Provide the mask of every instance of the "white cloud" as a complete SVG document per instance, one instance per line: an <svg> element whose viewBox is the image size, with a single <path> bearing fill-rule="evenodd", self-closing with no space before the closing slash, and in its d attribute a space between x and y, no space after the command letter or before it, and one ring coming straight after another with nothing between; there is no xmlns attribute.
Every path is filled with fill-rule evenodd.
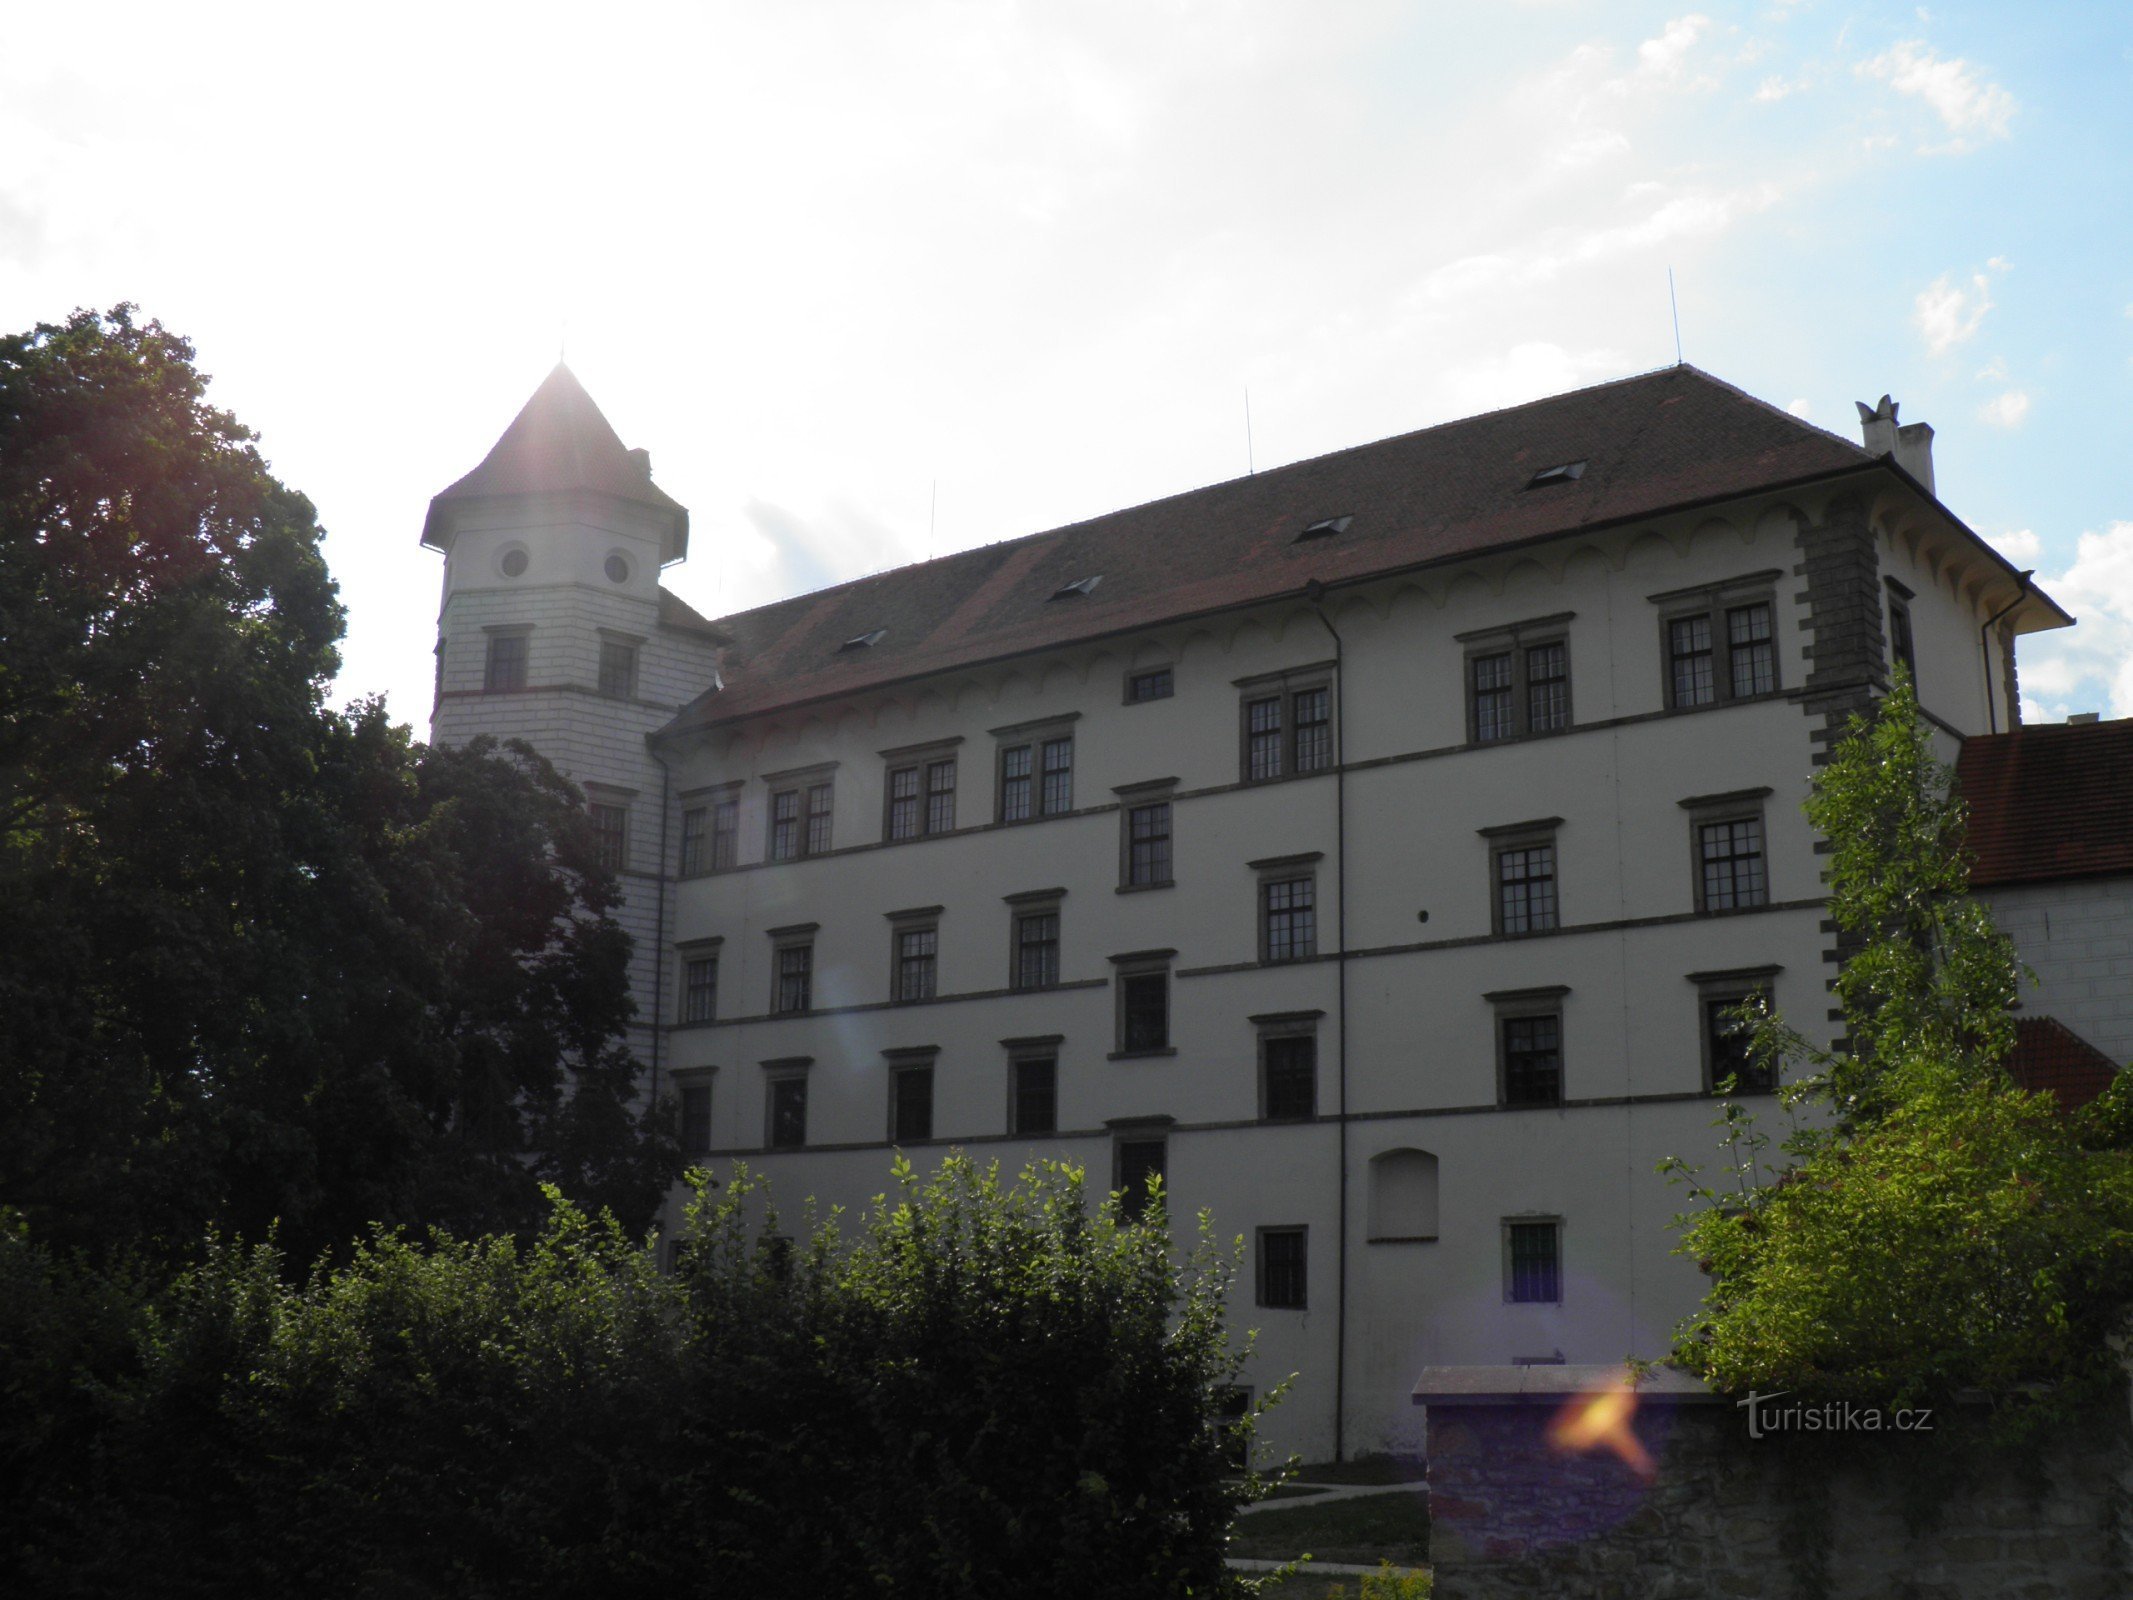
<svg viewBox="0 0 2133 1600"><path fill-rule="evenodd" d="M1813 410L1810 400L1804 398L1797 398L1788 403L1785 409L1790 414L1802 420L1812 420Z"/></svg>
<svg viewBox="0 0 2133 1600"><path fill-rule="evenodd" d="M1916 40L1901 42L1858 66L1859 73L1888 83L1899 94L1921 99L1939 116L1951 140L1935 149L1937 153L1957 153L1989 140L2007 137L2018 105L2013 95L1998 85L1981 79L1965 59L1942 59L1928 45Z"/></svg>
<svg viewBox="0 0 2133 1600"><path fill-rule="evenodd" d="M1973 273L1966 286L1955 283L1953 274L1944 273L1918 293L1914 301L1914 321L1925 340L1929 354L1939 356L1974 336L1993 305L1990 289L1998 258L1986 270Z"/></svg>
<svg viewBox="0 0 2133 1600"><path fill-rule="evenodd" d="M1616 350L1597 348L1575 351L1544 341L1529 341L1514 346L1506 352L1464 365L1445 374L1438 390L1450 401L1452 415L1474 414L1577 388L1618 375L1633 366L1628 357Z"/></svg>
<svg viewBox="0 0 2133 1600"><path fill-rule="evenodd" d="M1988 543L2009 561L2019 566L2033 565L2041 551L2041 540L2034 530L2025 528L1986 536Z"/></svg>
<svg viewBox="0 0 2133 1600"><path fill-rule="evenodd" d="M2010 389L1988 401L1980 410L1980 418L1989 425L2006 429L2018 428L2025 421L2031 407L2031 398L2024 390Z"/></svg>
<svg viewBox="0 0 2133 1600"><path fill-rule="evenodd" d="M1638 47L1637 77L1648 82L1672 83L1683 80L1690 54L1697 42L1711 27L1710 19L1700 14L1689 14L1669 21L1659 36L1643 41Z"/></svg>
<svg viewBox="0 0 2133 1600"><path fill-rule="evenodd" d="M2079 536L2073 565L2057 576L2039 575L2038 585L2078 619L2076 627L2028 637L2022 642L2019 669L2026 719L2060 721L2071 712L2100 711L2114 717L2133 716L2133 521L2115 521L2102 532L2086 531Z"/></svg>

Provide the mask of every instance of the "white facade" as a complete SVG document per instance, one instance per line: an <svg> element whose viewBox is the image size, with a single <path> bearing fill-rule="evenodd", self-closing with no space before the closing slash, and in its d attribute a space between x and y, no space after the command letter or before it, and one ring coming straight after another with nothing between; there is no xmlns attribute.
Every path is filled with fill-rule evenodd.
<svg viewBox="0 0 2133 1600"><path fill-rule="evenodd" d="M1655 1172L1663 1157L1712 1155L1706 1003L1762 987L1804 1031L1825 1036L1831 959L1818 861L1800 803L1834 723L1887 676L1886 593L1908 609L1926 704L1953 737L1984 730L1989 712L1980 628L2015 592L2012 576L1930 501L1875 466L1846 479L1478 556L996 662L977 662L832 701L658 736L647 755L643 738L712 679L711 643L693 634L660 645L650 560L639 584L606 585L594 562L606 539L634 551L626 515L554 530L559 586L503 579L494 564L513 538L535 544L523 505L465 525L448 572L440 738L523 731L583 782L631 789L631 865L668 874L630 883L642 1006L662 1023L661 1081L690 1091L701 1160L768 1171L781 1207L860 1205L884 1189L897 1144L921 1165L956 1147L1008 1166L1063 1156L1108 1188L1125 1148L1159 1143L1173 1218L1207 1210L1220 1237L1244 1239L1232 1324L1260 1330L1249 1383L1296 1382L1266 1430L1274 1450L1353 1454L1413 1439L1412 1382L1423 1365L1658 1356L1702 1289L1668 1225L1683 1197ZM1767 606L1773 687L1689 710L1672 706L1667 623ZM1554 643L1567 655L1567 728L1477 740L1473 660ZM1057 814L1002 821L1007 752L1071 743L1070 792ZM532 619L557 690L481 694L478 636ZM937 769L953 763L953 825L891 841L891 772ZM643 635L649 694L625 713L584 690L602 628ZM1506 930L1502 852L1552 845L1553 926ZM1754 820L1756 864L1736 866L1745 907L1703 904L1703 827ZM1510 1107L1506 1053L1517 1048L1531 1089L1537 1022L1559 1026L1559 1104ZM1129 883L1132 811L1168 802L1168 881ZM1017 1062L1055 1062L1055 1131L1015 1133ZM1280 698L1286 775L1251 781L1247 705ZM1018 920L1056 912L1056 982L1021 986ZM1166 1005L1160 1045L1127 1050L1129 984L1161 974ZM1298 695L1324 689L1329 717L1324 764L1294 776ZM895 1140L898 1074L930 1073L925 1136ZM1299 931L1276 911L1307 883L1316 926L1296 960L1268 946ZM808 950L806 1009L780 1015L780 951ZM775 795L796 793L798 859L771 860ZM771 1149L775 1102L804 1094L804 1144ZM932 971L899 965L902 935L932 931ZM807 849L809 790L830 792L826 834ZM732 864L718 859L717 807L735 805ZM1166 669L1170 693L1135 702L1130 679ZM1308 1107L1293 1101L1306 1049L1314 1055ZM1553 1230L1556 1279L1532 1256ZM663 937L644 923L647 902L665 905ZM1302 1305L1290 1272L1302 1229Z"/></svg>

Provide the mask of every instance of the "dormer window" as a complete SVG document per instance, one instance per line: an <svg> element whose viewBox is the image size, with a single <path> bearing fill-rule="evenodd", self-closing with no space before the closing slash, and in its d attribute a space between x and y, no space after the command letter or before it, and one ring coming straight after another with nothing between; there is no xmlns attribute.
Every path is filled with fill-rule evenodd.
<svg viewBox="0 0 2133 1600"><path fill-rule="evenodd" d="M1340 516L1316 521L1307 526L1298 534L1295 543L1332 536L1345 532L1353 520L1351 516Z"/></svg>
<svg viewBox="0 0 2133 1600"><path fill-rule="evenodd" d="M838 647L840 653L870 648L884 638L888 630L884 628L870 631L849 639Z"/></svg>
<svg viewBox="0 0 2133 1600"><path fill-rule="evenodd" d="M1581 478L1588 464L1584 459L1545 468L1535 473L1525 486L1528 490L1555 484L1571 482Z"/></svg>
<svg viewBox="0 0 2133 1600"><path fill-rule="evenodd" d="M1056 601L1090 596L1102 580L1102 574L1096 574L1067 583L1053 593L1048 599Z"/></svg>

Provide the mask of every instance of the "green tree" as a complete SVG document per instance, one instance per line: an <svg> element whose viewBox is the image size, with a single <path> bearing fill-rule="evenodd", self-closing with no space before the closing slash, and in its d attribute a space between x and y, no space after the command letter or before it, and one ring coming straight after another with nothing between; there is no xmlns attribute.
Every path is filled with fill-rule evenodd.
<svg viewBox="0 0 2133 1600"><path fill-rule="evenodd" d="M1763 1138L1733 1106L1727 1111L1736 1160L1724 1189L1693 1181L1703 1206L1684 1222L1683 1251L1700 1259L1713 1280L1702 1309L1680 1329L1675 1360L1731 1391L1757 1387L1905 1405L1971 1388L2004 1395L2040 1382L2076 1396L2116 1380L2112 1341L2133 1298L2133 1164L2117 1135L2119 1098L2082 1121L2063 1116L2050 1094L2024 1094L2006 1074L2019 966L1984 905L1968 896L1962 809L1902 673L1891 695L1853 728L1815 783L1807 814L1829 843L1830 915L1848 949L1836 987L1846 1034L1833 1049L1815 1048L1774 1014L1750 1008L1757 1058L1807 1069L1787 1098L1811 1114L1784 1145L1793 1164L1775 1176L1762 1165Z"/></svg>
<svg viewBox="0 0 2133 1600"><path fill-rule="evenodd" d="M528 750L424 750L371 704L340 714L323 702L343 624L311 504L273 478L246 428L207 402L190 344L123 307L0 339L0 1018L0 1195L51 1242L183 1260L212 1222L258 1238L277 1219L293 1256L348 1242L371 1220L523 1228L538 1222L540 1175L643 1224L677 1161L658 1120L631 1113L629 1064L617 1046L629 1004L612 880L597 866L575 792Z"/></svg>

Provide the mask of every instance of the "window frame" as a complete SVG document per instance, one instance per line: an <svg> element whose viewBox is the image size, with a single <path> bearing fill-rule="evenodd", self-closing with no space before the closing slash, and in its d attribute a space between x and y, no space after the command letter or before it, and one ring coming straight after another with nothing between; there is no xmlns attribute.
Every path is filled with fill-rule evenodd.
<svg viewBox="0 0 2133 1600"><path fill-rule="evenodd" d="M1063 981L1063 902L1066 892L1064 887L1017 892L1002 898L1009 908L1007 953L1008 961L1007 989L1015 993L1033 993L1056 989ZM1032 983L1023 981L1024 923L1046 917L1052 919L1051 952L1051 971L1048 981ZM1040 945L1047 941L1031 941Z"/></svg>
<svg viewBox="0 0 2133 1600"><path fill-rule="evenodd" d="M641 677L643 637L626 634L602 628L598 630L599 653L596 665L596 693L603 698L629 701L637 699ZM610 687L610 651L624 652L625 666L620 689Z"/></svg>
<svg viewBox="0 0 2133 1600"><path fill-rule="evenodd" d="M1786 693L1786 675L1783 668L1778 587L1783 571L1772 569L1646 597L1657 609L1662 708L1671 713L1689 713L1780 697ZM1731 614L1758 606L1769 608L1771 687L1744 695L1735 692L1734 653L1738 647L1731 638ZM1712 693L1710 700L1683 704L1678 695L1674 668L1673 625L1700 617L1705 621L1710 642Z"/></svg>
<svg viewBox="0 0 2133 1600"><path fill-rule="evenodd" d="M676 1096L677 1130L681 1154L685 1157L707 1155L713 1148L713 1118L715 1109L714 1082L716 1067L677 1069L672 1075ZM702 1095L701 1144L691 1144L692 1117L688 1102L691 1095Z"/></svg>
<svg viewBox="0 0 2133 1600"><path fill-rule="evenodd" d="M1318 1119L1319 1064L1317 1045L1318 1026L1325 1014L1322 1009L1296 1012L1255 1015L1248 1019L1256 1032L1257 1092L1257 1120L1263 1123L1302 1124ZM1310 1088L1308 1109L1298 1114L1274 1115L1272 1091L1273 1047L1298 1041L1307 1041L1310 1047Z"/></svg>
<svg viewBox="0 0 2133 1600"><path fill-rule="evenodd" d="M1290 965L1318 959L1321 904L1317 894L1318 865L1323 859L1323 852L1306 852L1288 856L1262 859L1246 863L1255 876L1254 895L1255 959L1262 965ZM1306 883L1309 904L1301 907L1293 905L1278 909L1292 917L1299 911L1309 912L1310 931L1301 949L1292 947L1284 955L1274 955L1273 920L1278 910L1271 904L1273 888Z"/></svg>
<svg viewBox="0 0 2133 1600"><path fill-rule="evenodd" d="M1892 677L1894 667L1900 663L1907 669L1915 694L1918 684L1918 670L1916 656L1915 631L1910 602L1915 598L1915 592L1892 577L1883 578L1887 614L1888 656Z"/></svg>
<svg viewBox="0 0 2133 1600"><path fill-rule="evenodd" d="M1577 613L1563 612L1456 634L1454 641L1464 646L1462 671L1465 742L1470 746L1498 745L1530 738L1553 737L1576 728L1569 628ZM1533 727L1532 690L1535 683L1555 681L1533 677L1531 653L1555 646L1563 651L1563 700L1560 726L1541 728ZM1484 739L1479 716L1478 664L1501 656L1509 658L1510 679L1503 687L1509 694L1508 731Z"/></svg>
<svg viewBox="0 0 2133 1600"><path fill-rule="evenodd" d="M1239 783L1254 786L1334 772L1341 765L1340 716L1336 662L1327 660L1232 680L1238 691ZM1323 692L1326 701L1324 758L1306 770L1299 765L1302 727L1297 702L1301 697ZM1270 731L1276 735L1277 770L1254 774L1252 708L1272 702L1276 707L1277 725Z"/></svg>
<svg viewBox="0 0 2133 1600"><path fill-rule="evenodd" d="M1767 786L1718 794L1688 797L1677 803L1687 815L1692 907L1698 917L1728 917L1767 909L1774 904L1771 879L1771 853L1766 803L1775 791ZM1750 903L1725 906L1711 906L1705 872L1704 831L1707 827L1732 824L1750 820L1756 824L1760 846L1761 876L1760 898ZM1727 860L1739 860L1745 857L1733 856Z"/></svg>
<svg viewBox="0 0 2133 1600"><path fill-rule="evenodd" d="M890 925L889 979L887 991L891 1005L923 1004L939 998L939 923L944 907L934 905L884 913ZM921 994L906 994L907 965L915 959L926 962L926 975ZM906 952L905 941L915 936L931 938L931 949L914 955Z"/></svg>
<svg viewBox="0 0 2133 1600"><path fill-rule="evenodd" d="M1775 979L1784 969L1778 964L1692 973L1686 979L1696 988L1696 1019L1702 1092L1707 1096L1722 1097L1717 1084L1718 1055L1712 1014L1716 1008L1735 1006L1752 997L1761 996L1767 1005L1775 1005ZM1766 1084L1739 1086L1723 1098L1776 1095L1781 1084L1775 1068Z"/></svg>
<svg viewBox="0 0 2133 1600"><path fill-rule="evenodd" d="M1261 1225L1255 1229L1254 1272L1255 1306L1261 1309L1309 1311L1309 1267L1308 1224ZM1294 1241L1296 1254L1293 1263L1283 1263L1283 1272L1294 1274L1294 1298L1275 1298L1274 1291L1285 1286L1275 1283L1270 1247L1275 1240Z"/></svg>
<svg viewBox="0 0 2133 1600"><path fill-rule="evenodd" d="M1009 1137L1034 1138L1055 1136L1059 1131L1059 1055L1064 1035L1010 1037L1000 1041L1007 1053L1007 1102L1005 1127ZM1022 1117L1024 1068L1041 1067L1049 1069L1050 1120L1045 1127L1025 1126Z"/></svg>
<svg viewBox="0 0 2133 1600"><path fill-rule="evenodd" d="M1564 1220L1560 1215L1535 1213L1504 1217L1501 1223L1503 1286L1504 1304L1559 1306L1564 1304L1565 1271ZM1548 1269L1552 1279L1553 1296L1522 1294L1518 1292L1516 1236L1518 1230L1541 1227L1550 1229L1551 1255Z"/></svg>
<svg viewBox="0 0 2133 1600"><path fill-rule="evenodd" d="M1499 938L1527 938L1558 932L1564 925L1562 901L1562 858L1558 836L1564 819L1555 817L1477 829L1488 845L1488 893L1491 936ZM1543 924L1513 929L1508 926L1504 893L1503 860L1508 854L1544 847L1551 849L1549 881L1551 887L1547 920ZM1531 877L1519 880L1525 884L1541 881Z"/></svg>
<svg viewBox="0 0 2133 1600"><path fill-rule="evenodd" d="M882 1053L888 1064L887 1143L897 1147L935 1142L936 1104L938 1046L925 1046L885 1049ZM924 1131L909 1133L904 1132L905 1095L908 1085L922 1086Z"/></svg>
<svg viewBox="0 0 2133 1600"><path fill-rule="evenodd" d="M723 935L681 942L676 945L678 964L676 992L676 1026L693 1026L717 1021L718 967L722 953ZM711 964L710 1003L702 1016L694 1014L691 1003L695 992L691 982L691 967L706 961Z"/></svg>
<svg viewBox="0 0 2133 1600"><path fill-rule="evenodd" d="M808 1083L813 1057L800 1056L769 1059L759 1063L764 1070L765 1097L764 1106L763 1149L770 1150L805 1149L809 1143L809 1099ZM799 1137L791 1141L777 1138L780 1089L797 1084L798 1088Z"/></svg>
<svg viewBox="0 0 2133 1600"><path fill-rule="evenodd" d="M1134 893L1175 887L1175 795L1179 779L1170 777L1114 787L1113 792L1119 798L1120 844L1118 893ZM1161 875L1138 880L1135 875L1135 852L1137 820L1140 814L1160 807L1163 812L1163 831L1146 842L1161 841Z"/></svg>
<svg viewBox="0 0 2133 1600"><path fill-rule="evenodd" d="M1082 714L1075 712L989 730L996 742L993 766L995 791L992 815L995 825L1017 826L1074 814L1073 793L1075 725ZM1009 783L1027 784L1026 809L1017 815L1009 815ZM1028 772L1012 776L1008 772L1010 756L1019 753L1028 756ZM1052 804L1054 771L1063 775L1064 803ZM1052 750L1064 746L1064 765L1056 769L1050 765Z"/></svg>
<svg viewBox="0 0 2133 1600"><path fill-rule="evenodd" d="M1156 1150L1156 1160L1146 1171L1160 1178L1166 1212L1169 1208L1168 1142L1174 1119L1167 1116L1114 1119L1106 1125L1112 1137L1112 1181L1108 1193L1120 1195L1119 1215L1128 1220L1137 1220L1145 1215L1149 1202L1145 1180L1137 1187L1129 1188L1126 1179L1126 1150L1130 1147Z"/></svg>
<svg viewBox="0 0 2133 1600"><path fill-rule="evenodd" d="M1482 997L1491 1005L1496 1068L1495 1103L1499 1109L1518 1111L1562 1108L1568 1102L1567 1087L1568 1056L1565 1000L1571 991L1567 985L1553 985L1515 990L1493 991ZM1553 1099L1512 1099L1511 1094L1511 1025L1547 1019L1555 1024L1555 1094Z"/></svg>
<svg viewBox="0 0 2133 1600"><path fill-rule="evenodd" d="M764 862L778 864L817 858L834 852L835 776L838 763L832 762L764 775L767 792ZM793 848L781 853L779 846L779 824L788 820L793 826ZM781 800L793 800L793 815L788 819L779 817ZM817 820L822 838L817 842Z"/></svg>
<svg viewBox="0 0 2133 1600"><path fill-rule="evenodd" d="M1175 697L1175 664L1160 664L1129 669L1123 678L1122 704L1129 706L1147 704ZM1160 677L1163 681L1159 692L1144 693L1138 692L1143 683Z"/></svg>
<svg viewBox="0 0 2133 1600"><path fill-rule="evenodd" d="M809 923L765 930L772 944L770 1017L805 1016L815 1009L813 954L819 923ZM805 956L799 976L802 999L798 1006L784 1006L787 953L800 952Z"/></svg>
<svg viewBox="0 0 2133 1600"><path fill-rule="evenodd" d="M618 875L632 870L633 818L635 792L601 784L585 784L586 810L594 828L597 860L608 870ZM603 825L603 817L613 819L612 832Z"/></svg>
<svg viewBox="0 0 2133 1600"><path fill-rule="evenodd" d="M964 738L955 737L879 751L884 763L882 795L882 842L905 843L956 832L957 793L960 785L959 750ZM910 798L914 825L910 833L896 833L897 778L909 774L913 788ZM947 795L946 820L937 825L935 800L938 792ZM946 790L937 791L933 785L938 768L947 770Z"/></svg>
<svg viewBox="0 0 2133 1600"><path fill-rule="evenodd" d="M515 624L484 627L485 645L483 693L492 694L525 692L530 686L530 639L533 629L531 625ZM499 670L499 645L516 645L516 673L504 673ZM506 682L498 681L505 676L514 676L516 681Z"/></svg>
<svg viewBox="0 0 2133 1600"><path fill-rule="evenodd" d="M1176 1056L1173 1008L1173 965L1178 951L1166 948L1112 954L1114 1002L1114 1048L1107 1057L1111 1061ZM1154 979L1161 981L1162 1007L1162 1038L1159 1044L1130 1044L1128 990Z"/></svg>

